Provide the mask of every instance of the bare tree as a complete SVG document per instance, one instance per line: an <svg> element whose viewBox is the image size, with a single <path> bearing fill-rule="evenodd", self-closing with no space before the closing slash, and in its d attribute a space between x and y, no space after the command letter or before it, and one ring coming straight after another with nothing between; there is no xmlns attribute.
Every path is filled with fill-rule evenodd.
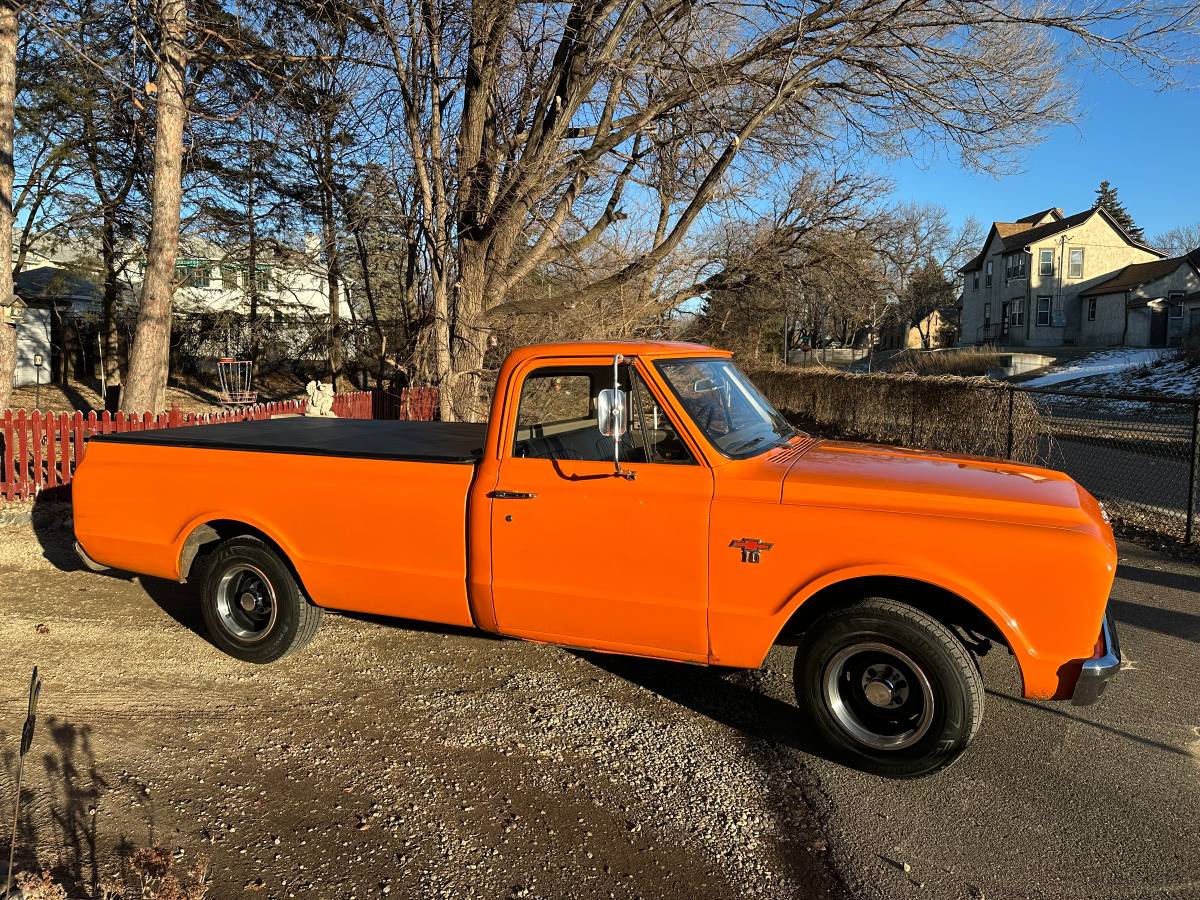
<svg viewBox="0 0 1200 900"><path fill-rule="evenodd" d="M120 405L129 410L160 410L165 407L168 374L172 300L175 284L175 265L179 242L182 196L183 137L188 114L185 96L189 21L187 0L158 0L156 12L161 35L158 64L156 126L151 197L151 223L137 324Z"/></svg>
<svg viewBox="0 0 1200 900"><path fill-rule="evenodd" d="M17 3L4 0L0 4L0 410L7 408L12 393L16 363L16 328L5 321L2 312L14 301L13 260L13 188L15 179L14 162L14 135L18 26Z"/></svg>
<svg viewBox="0 0 1200 900"><path fill-rule="evenodd" d="M616 227L636 185L653 192L664 168L676 175L661 228L650 229L627 265L578 288L572 300L600 296L655 272L677 251L707 205L733 192L747 165L800 158L814 142L828 147L834 134L867 147L900 151L914 133L938 138L959 148L967 164L1000 168L1016 151L1071 115L1071 91L1064 78L1065 42L1095 54L1165 66L1170 42L1193 27L1197 12L1133 5L1007 4L1003 7L894 0L808 5L654 2L627 5L616 0L583 0L565 5L493 0L370 0L375 26L391 51L393 74L405 106L404 127L420 186L420 207L434 282L435 371L447 392L443 415L478 416L478 388L492 315L502 314L516 287L543 266L579 250Z"/></svg>
<svg viewBox="0 0 1200 900"><path fill-rule="evenodd" d="M890 210L880 232L878 246L888 283L889 298L895 303L892 310L895 323L903 328L916 327L925 348L931 347L937 335L932 332L937 313L945 314L955 303L954 271L976 252L985 235L977 220L969 217L958 229L953 226L945 209L935 204L903 203Z"/></svg>
<svg viewBox="0 0 1200 900"><path fill-rule="evenodd" d="M1157 234L1152 238L1151 245L1173 256L1182 256L1200 248L1200 221L1189 225L1179 225Z"/></svg>

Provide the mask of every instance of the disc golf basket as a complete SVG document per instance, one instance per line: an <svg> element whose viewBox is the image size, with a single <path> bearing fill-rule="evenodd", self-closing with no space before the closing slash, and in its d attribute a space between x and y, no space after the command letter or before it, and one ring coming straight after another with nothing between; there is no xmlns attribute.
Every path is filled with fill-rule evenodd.
<svg viewBox="0 0 1200 900"><path fill-rule="evenodd" d="M249 360L237 360L230 358L218 359L217 365L220 382L220 398L223 406L240 407L254 405L257 400L257 392L252 390L253 362Z"/></svg>

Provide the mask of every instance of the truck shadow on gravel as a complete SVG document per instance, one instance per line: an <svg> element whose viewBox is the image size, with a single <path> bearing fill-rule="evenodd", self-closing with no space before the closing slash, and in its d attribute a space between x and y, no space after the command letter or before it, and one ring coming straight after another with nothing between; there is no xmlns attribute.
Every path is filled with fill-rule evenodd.
<svg viewBox="0 0 1200 900"><path fill-rule="evenodd" d="M793 704L764 693L754 686L756 672L734 669L708 668L634 657L590 653L572 650L574 654L599 668L645 689L664 699L689 709L754 741L791 749L844 766L846 762L829 751L810 731L800 710Z"/></svg>

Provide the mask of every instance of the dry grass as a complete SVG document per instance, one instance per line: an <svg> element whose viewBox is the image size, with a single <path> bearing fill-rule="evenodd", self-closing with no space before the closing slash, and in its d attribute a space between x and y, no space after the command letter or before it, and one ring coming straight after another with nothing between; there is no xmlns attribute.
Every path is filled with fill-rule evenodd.
<svg viewBox="0 0 1200 900"><path fill-rule="evenodd" d="M1018 392L1012 393L993 379L946 376L928 377L905 374L859 374L816 369L774 369L753 370L750 374L774 405L803 429L830 436L1032 462L1037 460L1040 439L1046 429L1031 396ZM1010 403L1012 416L1010 436Z"/></svg>
<svg viewBox="0 0 1200 900"><path fill-rule="evenodd" d="M926 351L918 350L907 350L895 355L888 363L888 370L897 373L907 373L919 375L951 375L963 377L982 376L1001 365L1002 354L990 349L973 347Z"/></svg>
<svg viewBox="0 0 1200 900"><path fill-rule="evenodd" d="M1193 327L1182 338L1179 349L1179 357L1186 361L1190 366L1200 366L1200 327Z"/></svg>

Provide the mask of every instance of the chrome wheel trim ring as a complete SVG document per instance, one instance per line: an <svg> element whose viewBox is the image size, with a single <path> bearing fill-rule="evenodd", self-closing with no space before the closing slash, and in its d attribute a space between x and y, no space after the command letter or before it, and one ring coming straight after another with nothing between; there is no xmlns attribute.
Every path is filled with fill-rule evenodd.
<svg viewBox="0 0 1200 900"><path fill-rule="evenodd" d="M232 566L222 574L216 589L216 611L219 622L228 635L240 643L252 645L265 640L273 630L278 618L278 603L274 588L269 578L257 567L242 562ZM248 627L252 624L242 601L247 595L254 598L256 607L265 607L266 621L257 627ZM247 585L243 579L246 574L256 581L261 590L255 593L253 581Z"/></svg>
<svg viewBox="0 0 1200 900"><path fill-rule="evenodd" d="M923 669L907 654L890 645L877 642L860 642L841 648L826 665L822 677L822 693L825 704L838 726L853 739L873 749L891 751L902 750L912 746L927 734L932 724L935 710L935 701L931 685ZM913 727L896 734L884 734L873 730L855 711L844 695L844 690L859 691L865 704L876 706L867 694L863 682L856 678L847 686L841 683L848 664L856 657L867 653L890 657L889 666L898 661L911 672L919 692L921 703L920 715ZM905 700L913 699L910 694Z"/></svg>

